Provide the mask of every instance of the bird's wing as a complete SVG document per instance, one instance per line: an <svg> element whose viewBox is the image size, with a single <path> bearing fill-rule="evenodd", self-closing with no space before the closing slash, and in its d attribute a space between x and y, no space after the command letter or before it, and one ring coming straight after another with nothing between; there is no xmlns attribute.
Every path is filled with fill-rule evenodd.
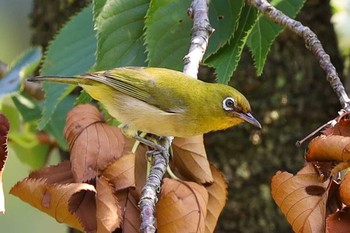
<svg viewBox="0 0 350 233"><path fill-rule="evenodd" d="M127 68L119 68L108 71L96 72L92 74L83 75L84 77L100 82L112 87L116 90L126 95L133 97L156 107L166 112L170 113L181 112L183 109L177 105L178 100L171 98L172 91L171 88L164 87L160 87L157 81L159 77L151 74L147 72L147 68L135 68L129 67ZM167 96L162 95L162 93L167 93ZM159 100L160 97L163 100Z"/></svg>

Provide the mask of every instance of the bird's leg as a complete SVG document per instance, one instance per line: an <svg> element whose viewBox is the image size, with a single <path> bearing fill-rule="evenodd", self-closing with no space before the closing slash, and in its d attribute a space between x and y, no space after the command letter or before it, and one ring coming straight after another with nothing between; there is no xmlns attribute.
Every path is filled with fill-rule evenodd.
<svg viewBox="0 0 350 233"><path fill-rule="evenodd" d="M140 136L135 130L129 128L127 124L121 124L119 127L123 134L128 137L133 138L138 141L154 149L162 151L166 151L164 147L160 145L159 141L162 140L162 137L161 137L157 140L151 137L146 137L147 133L141 132Z"/></svg>
<svg viewBox="0 0 350 233"><path fill-rule="evenodd" d="M141 135L135 135L134 138L139 142L151 147L155 149L156 150L150 150L146 152L147 157L148 165L152 163L152 159L157 150L163 153L166 152L167 149L156 142L152 141L156 139L150 137L146 138L145 139L146 133L141 133ZM179 180L179 179L173 172L168 163L167 168L167 172L171 178ZM173 138L174 137L168 137L169 140L170 138L170 144L168 145L171 145ZM172 151L170 146L170 156L172 156ZM147 174L149 174L149 168L146 170L148 171ZM161 137L160 137L159 141L163 138Z"/></svg>
<svg viewBox="0 0 350 233"><path fill-rule="evenodd" d="M159 142L155 142L149 137L147 137L147 138L143 136L141 136L137 134L137 135L134 136L135 139L140 142L152 148L163 152L164 151L167 149L165 148L158 143ZM159 140L160 142L161 138L161 136Z"/></svg>
<svg viewBox="0 0 350 233"><path fill-rule="evenodd" d="M151 147L155 149L156 150L150 150L146 152L146 154L148 158L148 164L152 163L152 158L153 158L155 153L163 152L162 153L164 154L165 152L170 154L170 158L173 154L171 146L172 140L175 138L171 137L167 137L167 141L168 140L170 140L169 142L170 148L167 149L156 142L152 141L152 139L155 140L157 139L153 138L148 139L144 137L146 135L137 135L138 138L135 137L135 139L146 145ZM173 172L168 164L166 169L168 174L171 178L179 180L179 179ZM162 139L166 139L165 137L159 137L159 141L161 144L165 144L161 142ZM151 144L148 143L151 142ZM148 171L147 174L149 174ZM170 150L169 152L167 151Z"/></svg>

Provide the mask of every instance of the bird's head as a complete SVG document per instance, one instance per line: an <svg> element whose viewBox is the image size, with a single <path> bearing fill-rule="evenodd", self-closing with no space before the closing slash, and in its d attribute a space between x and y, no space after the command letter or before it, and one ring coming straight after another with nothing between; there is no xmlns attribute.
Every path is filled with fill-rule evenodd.
<svg viewBox="0 0 350 233"><path fill-rule="evenodd" d="M235 89L229 86L224 85L220 85L220 91L218 91L221 106L221 114L225 116L226 120L231 123L232 126L238 124L242 122L247 122L259 128L262 127L258 120L253 116L251 112L251 108L249 103L245 96Z"/></svg>

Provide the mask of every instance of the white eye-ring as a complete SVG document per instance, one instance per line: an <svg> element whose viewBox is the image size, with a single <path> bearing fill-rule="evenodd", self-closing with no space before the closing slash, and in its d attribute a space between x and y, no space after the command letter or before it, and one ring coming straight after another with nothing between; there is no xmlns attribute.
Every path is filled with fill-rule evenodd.
<svg viewBox="0 0 350 233"><path fill-rule="evenodd" d="M236 103L235 99L231 97L228 97L224 99L223 102L223 106L224 110L230 111L234 109L235 107L236 109Z"/></svg>

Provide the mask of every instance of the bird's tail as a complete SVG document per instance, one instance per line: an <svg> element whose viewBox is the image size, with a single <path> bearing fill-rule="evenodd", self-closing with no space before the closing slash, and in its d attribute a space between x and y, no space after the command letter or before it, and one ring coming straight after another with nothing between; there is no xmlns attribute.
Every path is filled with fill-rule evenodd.
<svg viewBox="0 0 350 233"><path fill-rule="evenodd" d="M83 76L34 76L36 77L31 77L27 79L27 81L34 82L39 82L44 81L60 83L71 84L77 85L82 84L89 85L91 82L92 81Z"/></svg>

